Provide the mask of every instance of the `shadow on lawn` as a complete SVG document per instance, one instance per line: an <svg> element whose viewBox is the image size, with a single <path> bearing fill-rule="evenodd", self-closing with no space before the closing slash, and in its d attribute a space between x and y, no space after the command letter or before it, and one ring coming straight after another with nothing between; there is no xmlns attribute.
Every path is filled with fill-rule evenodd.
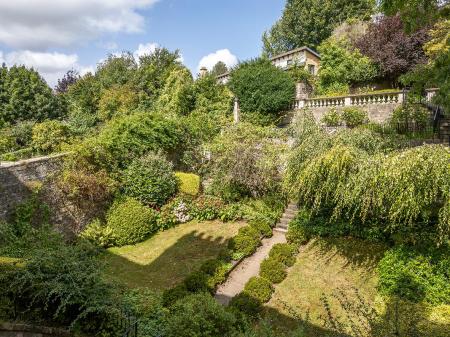
<svg viewBox="0 0 450 337"><path fill-rule="evenodd" d="M182 282L190 273L198 269L203 262L209 259L216 258L227 245L227 240L222 237L214 238L198 231L192 231L178 239L175 243L166 249L157 257L147 264L142 264L131 261L125 257L107 250L105 256L107 275L131 288L142 288L147 287L159 291L172 287L177 284ZM139 243L136 249L140 249L140 253L145 254L145 249ZM133 254L128 254L132 260Z"/></svg>

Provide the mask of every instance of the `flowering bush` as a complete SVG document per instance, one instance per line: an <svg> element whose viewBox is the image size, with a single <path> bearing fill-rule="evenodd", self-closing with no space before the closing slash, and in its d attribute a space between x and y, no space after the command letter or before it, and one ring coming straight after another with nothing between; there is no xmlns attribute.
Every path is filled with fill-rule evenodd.
<svg viewBox="0 0 450 337"><path fill-rule="evenodd" d="M218 218L221 210L224 206L223 201L219 198L211 196L201 196L192 202L192 207L189 213L192 217L200 221L211 220Z"/></svg>

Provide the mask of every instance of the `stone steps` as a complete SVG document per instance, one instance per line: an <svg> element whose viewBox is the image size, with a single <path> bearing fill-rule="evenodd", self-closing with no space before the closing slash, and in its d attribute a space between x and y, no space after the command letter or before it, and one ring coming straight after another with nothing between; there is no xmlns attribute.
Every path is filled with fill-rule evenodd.
<svg viewBox="0 0 450 337"><path fill-rule="evenodd" d="M298 208L296 204L297 203L291 202L286 208L281 218L274 229L274 230L282 233L286 233L287 232L289 223L294 219L298 212Z"/></svg>

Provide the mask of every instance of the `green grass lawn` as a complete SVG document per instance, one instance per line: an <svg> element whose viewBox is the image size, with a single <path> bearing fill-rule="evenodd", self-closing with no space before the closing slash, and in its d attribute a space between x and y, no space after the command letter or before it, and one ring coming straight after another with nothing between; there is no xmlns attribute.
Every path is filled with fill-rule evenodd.
<svg viewBox="0 0 450 337"><path fill-rule="evenodd" d="M422 305L400 302L386 303L376 292L377 278L376 267L386 247L359 240L358 239L341 239L315 240L303 247L297 258L296 264L289 270L288 277L277 286L271 300L266 306L266 315L280 330L291 330L302 325L306 332L306 336L395 336L395 331L400 332L399 336L445 336L450 330L450 306L441 306L432 308ZM416 335L412 329L413 325L420 334Z"/></svg>
<svg viewBox="0 0 450 337"><path fill-rule="evenodd" d="M193 221L162 232L158 233L146 241L135 245L108 249L105 255L106 268L105 273L107 278L113 281L121 283L130 288L141 288L145 287L160 291L171 287L183 281L188 274L198 268L206 260L217 257L220 251L226 247L227 240L237 234L239 228L246 224L242 222L234 223L223 223L219 221L211 221L201 222Z"/></svg>

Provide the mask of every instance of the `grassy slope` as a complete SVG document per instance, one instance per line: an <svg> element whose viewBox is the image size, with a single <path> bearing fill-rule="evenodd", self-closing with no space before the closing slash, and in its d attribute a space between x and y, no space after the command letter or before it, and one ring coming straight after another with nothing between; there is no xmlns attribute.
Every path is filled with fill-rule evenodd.
<svg viewBox="0 0 450 337"><path fill-rule="evenodd" d="M376 287L377 281L376 266L385 248L382 246L354 239L330 239L314 241L302 248L296 263L290 270L287 279L277 286L274 294L267 306L267 315L281 330L290 330L300 325L304 326L308 336L395 336L396 329L400 336L445 336L446 331L450 331L450 306L437 307L432 309L421 306L401 303L385 303L377 294ZM394 319L397 308L401 307L398 322ZM416 327L412 328L412 320ZM420 333L415 335L413 330Z"/></svg>
<svg viewBox="0 0 450 337"><path fill-rule="evenodd" d="M159 233L146 241L135 245L108 249L105 257L106 263L106 274L107 278L133 288L147 287L156 290L162 290L170 287L180 282L191 272L199 267L202 263L208 259L217 257L220 250L226 247L226 241L231 237L237 234L238 229L245 223L223 223L219 221L213 221L201 222L193 221Z"/></svg>

